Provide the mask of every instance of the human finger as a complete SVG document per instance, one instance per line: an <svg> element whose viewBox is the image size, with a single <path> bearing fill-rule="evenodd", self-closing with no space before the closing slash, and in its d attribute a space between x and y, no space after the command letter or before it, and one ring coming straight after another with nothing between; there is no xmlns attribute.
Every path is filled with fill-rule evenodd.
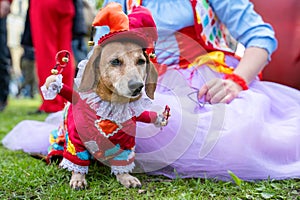
<svg viewBox="0 0 300 200"><path fill-rule="evenodd" d="M208 86L206 84L204 85L200 88L200 89L198 93L198 99L202 99L204 97L208 90Z"/></svg>
<svg viewBox="0 0 300 200"><path fill-rule="evenodd" d="M224 88L223 80L221 79L215 78L217 79L212 79L208 84L208 89L209 87L206 97L206 101L210 102L213 99L217 98L221 98L223 97L219 95L225 95Z"/></svg>
<svg viewBox="0 0 300 200"><path fill-rule="evenodd" d="M222 80L217 78L211 80L206 83L207 87L207 91L205 96L205 100L206 102L210 102L213 97L214 99L214 97L222 88Z"/></svg>
<svg viewBox="0 0 300 200"><path fill-rule="evenodd" d="M226 95L224 97L220 102L225 103L229 103L238 96L238 95L241 90L240 86L238 85L234 82L230 80L224 80L224 86Z"/></svg>
<svg viewBox="0 0 300 200"><path fill-rule="evenodd" d="M227 95L226 90L223 88L219 88L221 89L217 91L212 95L210 97L209 102L213 104L221 102Z"/></svg>
<svg viewBox="0 0 300 200"><path fill-rule="evenodd" d="M236 97L233 93L229 93L223 97L219 102L220 103L224 103L229 104L232 100L236 98Z"/></svg>

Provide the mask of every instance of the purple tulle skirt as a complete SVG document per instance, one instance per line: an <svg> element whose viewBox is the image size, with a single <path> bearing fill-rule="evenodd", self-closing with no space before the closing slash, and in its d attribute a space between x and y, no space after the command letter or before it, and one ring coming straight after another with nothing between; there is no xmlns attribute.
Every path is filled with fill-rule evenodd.
<svg viewBox="0 0 300 200"><path fill-rule="evenodd" d="M50 114L44 121L24 120L19 123L3 138L1 142L3 146L11 150L21 150L27 153L39 154L48 155L48 148L50 145L49 138L51 131L57 129L62 121L63 117L63 113L64 112L60 111L55 113Z"/></svg>
<svg viewBox="0 0 300 200"><path fill-rule="evenodd" d="M137 161L141 169L150 173L164 175L172 178L179 177L193 177L214 178L222 180L230 180L229 170L240 178L246 180L300 178L300 91L274 83L255 80L249 85L249 90L240 92L238 97L228 104L212 104L197 102L197 91L208 79L222 76L206 67L200 69L173 70L167 72L160 80L153 105L153 110L162 110L166 103L171 109L171 115L168 125L161 130L156 129L148 124L139 124L138 131L136 153Z"/></svg>

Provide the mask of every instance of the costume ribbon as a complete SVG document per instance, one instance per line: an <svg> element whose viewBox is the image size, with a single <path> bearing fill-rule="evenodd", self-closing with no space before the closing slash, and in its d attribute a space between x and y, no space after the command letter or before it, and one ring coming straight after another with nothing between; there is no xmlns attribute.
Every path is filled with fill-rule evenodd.
<svg viewBox="0 0 300 200"><path fill-rule="evenodd" d="M189 68L194 66L199 67L203 65L206 65L212 69L213 71L226 74L232 74L234 69L233 67L229 66L225 63L225 55L223 52L219 51L214 51L197 57L193 62L188 65L188 69Z"/></svg>

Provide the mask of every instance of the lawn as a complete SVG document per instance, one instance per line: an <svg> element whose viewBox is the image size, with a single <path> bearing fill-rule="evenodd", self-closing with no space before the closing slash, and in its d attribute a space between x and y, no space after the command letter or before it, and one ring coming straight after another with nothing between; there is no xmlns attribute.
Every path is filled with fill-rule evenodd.
<svg viewBox="0 0 300 200"><path fill-rule="evenodd" d="M234 181L230 182L223 182L215 180L199 179L178 179L171 180L161 176L151 176L144 174L137 174L143 185L141 189L126 189L116 182L114 176L110 175L110 171L107 167L99 166L96 162L91 166L87 179L89 186L86 190L79 191L71 190L68 184L70 176L68 172L58 168L56 164L51 165L47 165L42 161L34 158L20 151L11 151L6 149L0 144L0 199L102 199L300 199L300 182L297 180L287 180L277 181L271 180L256 182L245 182L232 175ZM0 140L19 122L25 119L44 120L47 115L27 115L28 112L36 109L39 103L39 99L17 99L11 98L8 107L4 112L0 113Z"/></svg>

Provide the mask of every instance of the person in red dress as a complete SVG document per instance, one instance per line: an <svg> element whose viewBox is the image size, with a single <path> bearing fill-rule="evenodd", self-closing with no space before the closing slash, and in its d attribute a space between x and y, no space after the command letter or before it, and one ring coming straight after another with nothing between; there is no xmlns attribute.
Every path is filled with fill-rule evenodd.
<svg viewBox="0 0 300 200"><path fill-rule="evenodd" d="M73 19L75 12L73 0L63 0L65 1L57 0L30 0L30 19L32 36L36 59L38 83L39 88L42 86L46 79L50 74L55 62L53 59L58 51L65 49L72 53L71 47ZM66 100L59 96L58 95L55 99L46 101L42 100L42 102L36 113L44 112L49 113L60 111L64 108ZM75 70L73 58L71 58L70 62L63 72L64 79L64 83L70 87L72 87Z"/></svg>

